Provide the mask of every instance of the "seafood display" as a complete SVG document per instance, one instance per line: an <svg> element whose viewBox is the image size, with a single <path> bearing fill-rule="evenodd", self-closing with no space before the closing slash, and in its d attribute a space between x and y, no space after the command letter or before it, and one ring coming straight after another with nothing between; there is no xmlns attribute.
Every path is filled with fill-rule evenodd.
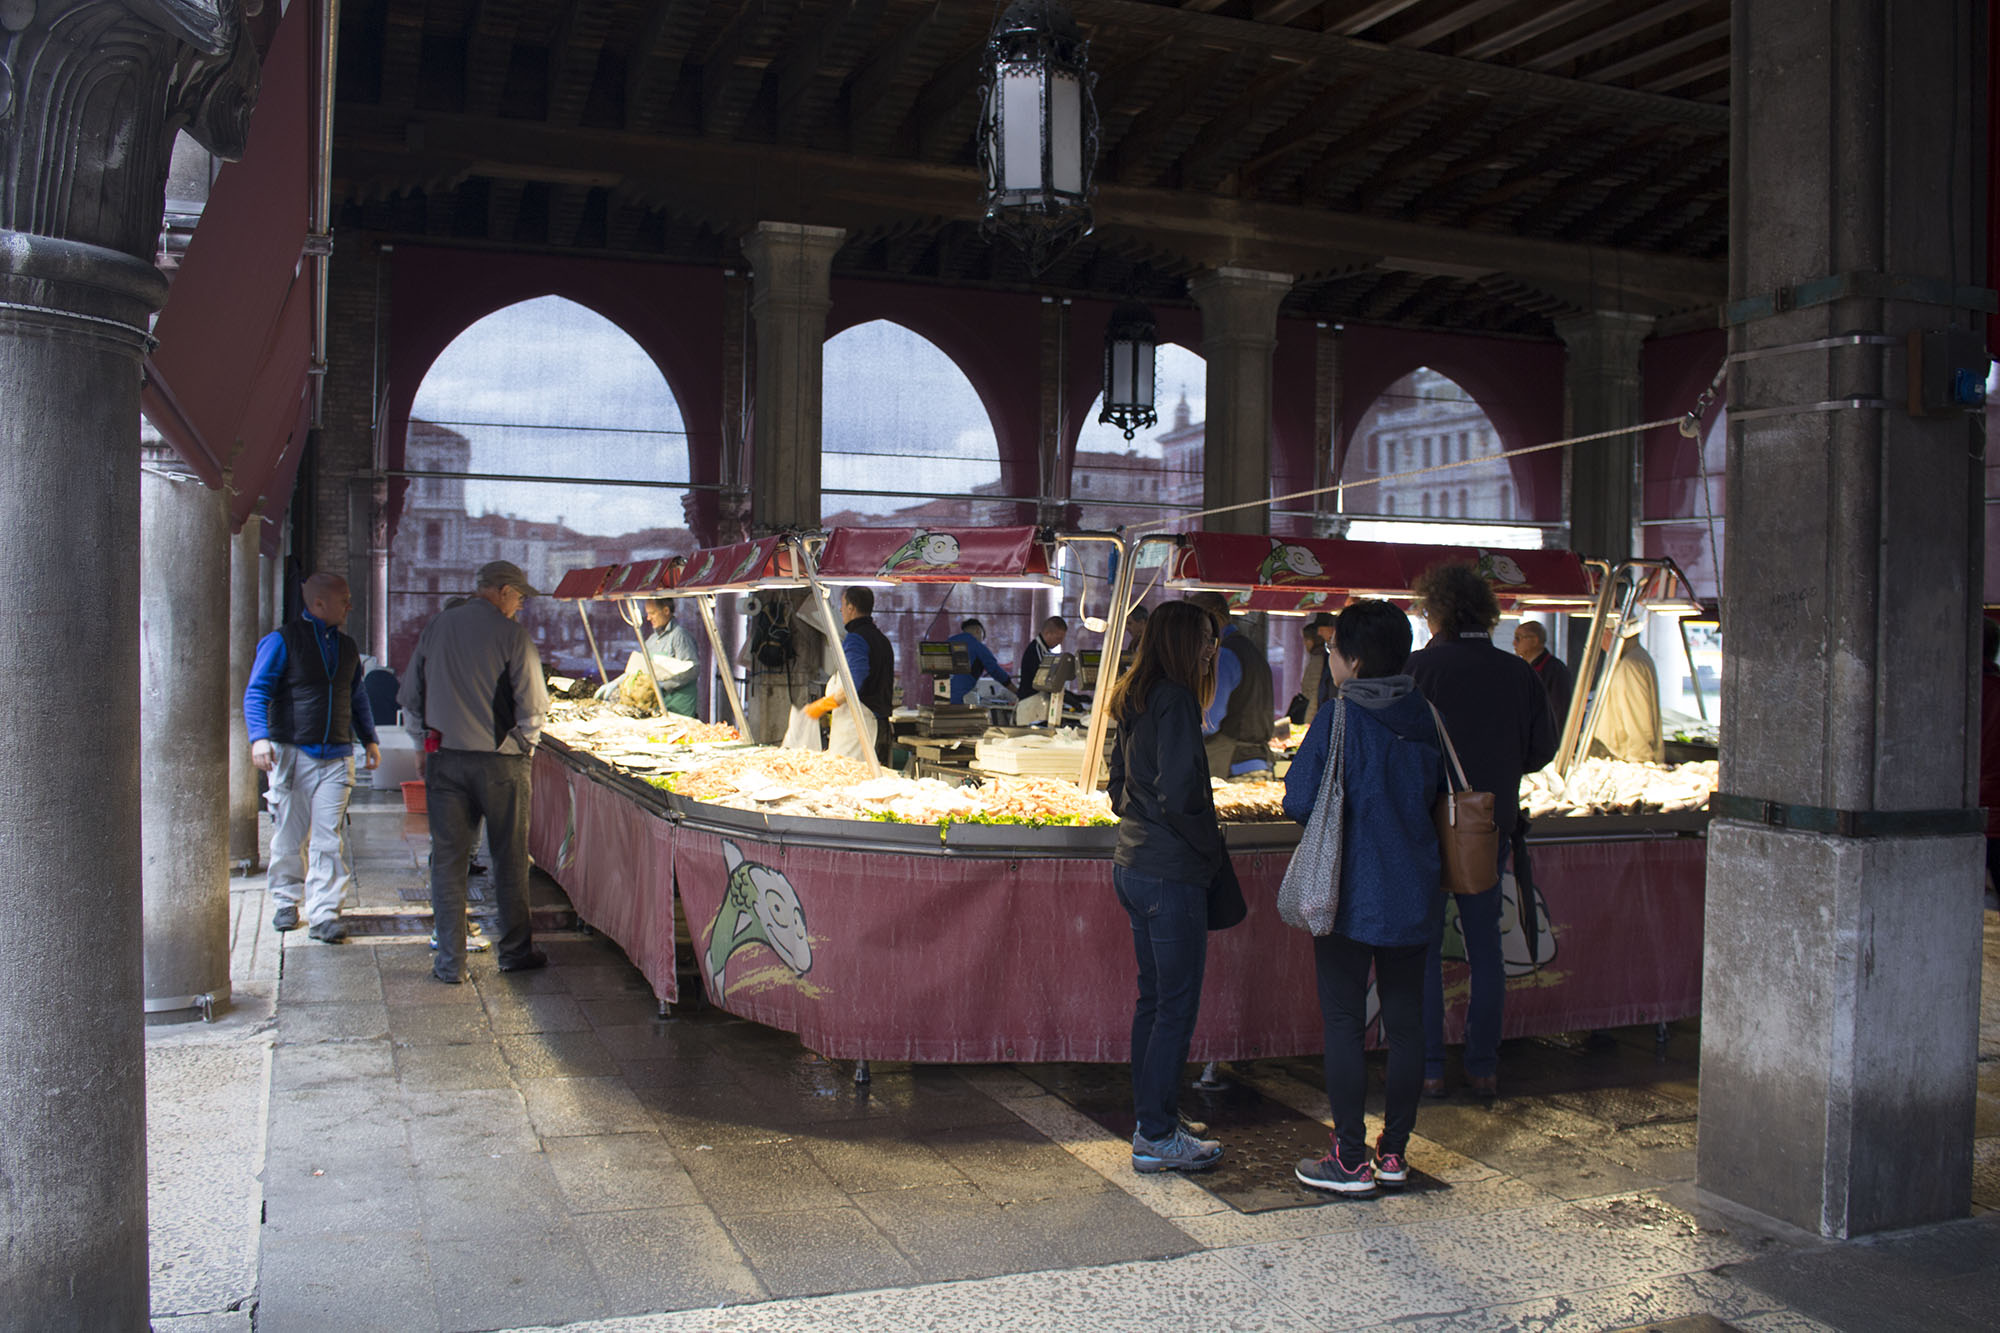
<svg viewBox="0 0 2000 1333"><path fill-rule="evenodd" d="M1598 757L1583 760L1574 766L1567 782L1551 768L1523 777L1519 801L1530 817L1626 814L1705 809L1719 782L1719 765L1714 759L1670 766L1627 762Z"/></svg>

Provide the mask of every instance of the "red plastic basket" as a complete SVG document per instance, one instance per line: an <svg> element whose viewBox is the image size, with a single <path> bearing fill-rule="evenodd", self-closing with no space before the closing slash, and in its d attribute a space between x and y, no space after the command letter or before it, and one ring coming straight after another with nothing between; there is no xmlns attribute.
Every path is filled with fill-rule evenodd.
<svg viewBox="0 0 2000 1333"><path fill-rule="evenodd" d="M412 813L427 813L426 789L423 781L406 781L400 784L406 811Z"/></svg>

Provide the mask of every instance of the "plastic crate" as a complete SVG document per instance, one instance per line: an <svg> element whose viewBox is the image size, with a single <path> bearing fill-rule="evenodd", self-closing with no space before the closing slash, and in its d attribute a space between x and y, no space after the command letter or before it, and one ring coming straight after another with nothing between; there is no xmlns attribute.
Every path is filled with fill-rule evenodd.
<svg viewBox="0 0 2000 1333"><path fill-rule="evenodd" d="M406 781L400 784L406 812L420 814L427 813L426 791L424 781Z"/></svg>

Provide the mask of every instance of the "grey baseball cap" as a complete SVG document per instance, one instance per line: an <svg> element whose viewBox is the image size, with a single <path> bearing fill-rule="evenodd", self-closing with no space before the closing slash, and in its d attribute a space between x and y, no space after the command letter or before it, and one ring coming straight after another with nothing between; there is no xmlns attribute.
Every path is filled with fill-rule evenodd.
<svg viewBox="0 0 2000 1333"><path fill-rule="evenodd" d="M530 584L519 566L509 561L497 560L484 565L477 571L476 588L485 588L514 587L527 596L541 596L541 592Z"/></svg>

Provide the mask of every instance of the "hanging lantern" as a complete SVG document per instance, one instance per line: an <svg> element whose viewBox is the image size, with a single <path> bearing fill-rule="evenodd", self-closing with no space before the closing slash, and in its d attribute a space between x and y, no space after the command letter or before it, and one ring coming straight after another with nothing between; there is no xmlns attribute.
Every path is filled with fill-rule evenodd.
<svg viewBox="0 0 2000 1333"><path fill-rule="evenodd" d="M1039 274L1058 253L1092 230L1089 200L1097 149L1097 118L1091 91L1096 77L1087 68L1087 45L1069 12L1056 0L1014 0L995 24L987 42L979 146L984 182L982 231L1002 234L1026 251L1031 268Z"/></svg>
<svg viewBox="0 0 2000 1333"><path fill-rule="evenodd" d="M1148 306L1129 300L1113 310L1105 335L1105 356L1102 391L1104 404L1098 421L1120 427L1129 442L1138 430L1156 425L1158 419L1155 407L1155 362L1158 339L1158 327Z"/></svg>

